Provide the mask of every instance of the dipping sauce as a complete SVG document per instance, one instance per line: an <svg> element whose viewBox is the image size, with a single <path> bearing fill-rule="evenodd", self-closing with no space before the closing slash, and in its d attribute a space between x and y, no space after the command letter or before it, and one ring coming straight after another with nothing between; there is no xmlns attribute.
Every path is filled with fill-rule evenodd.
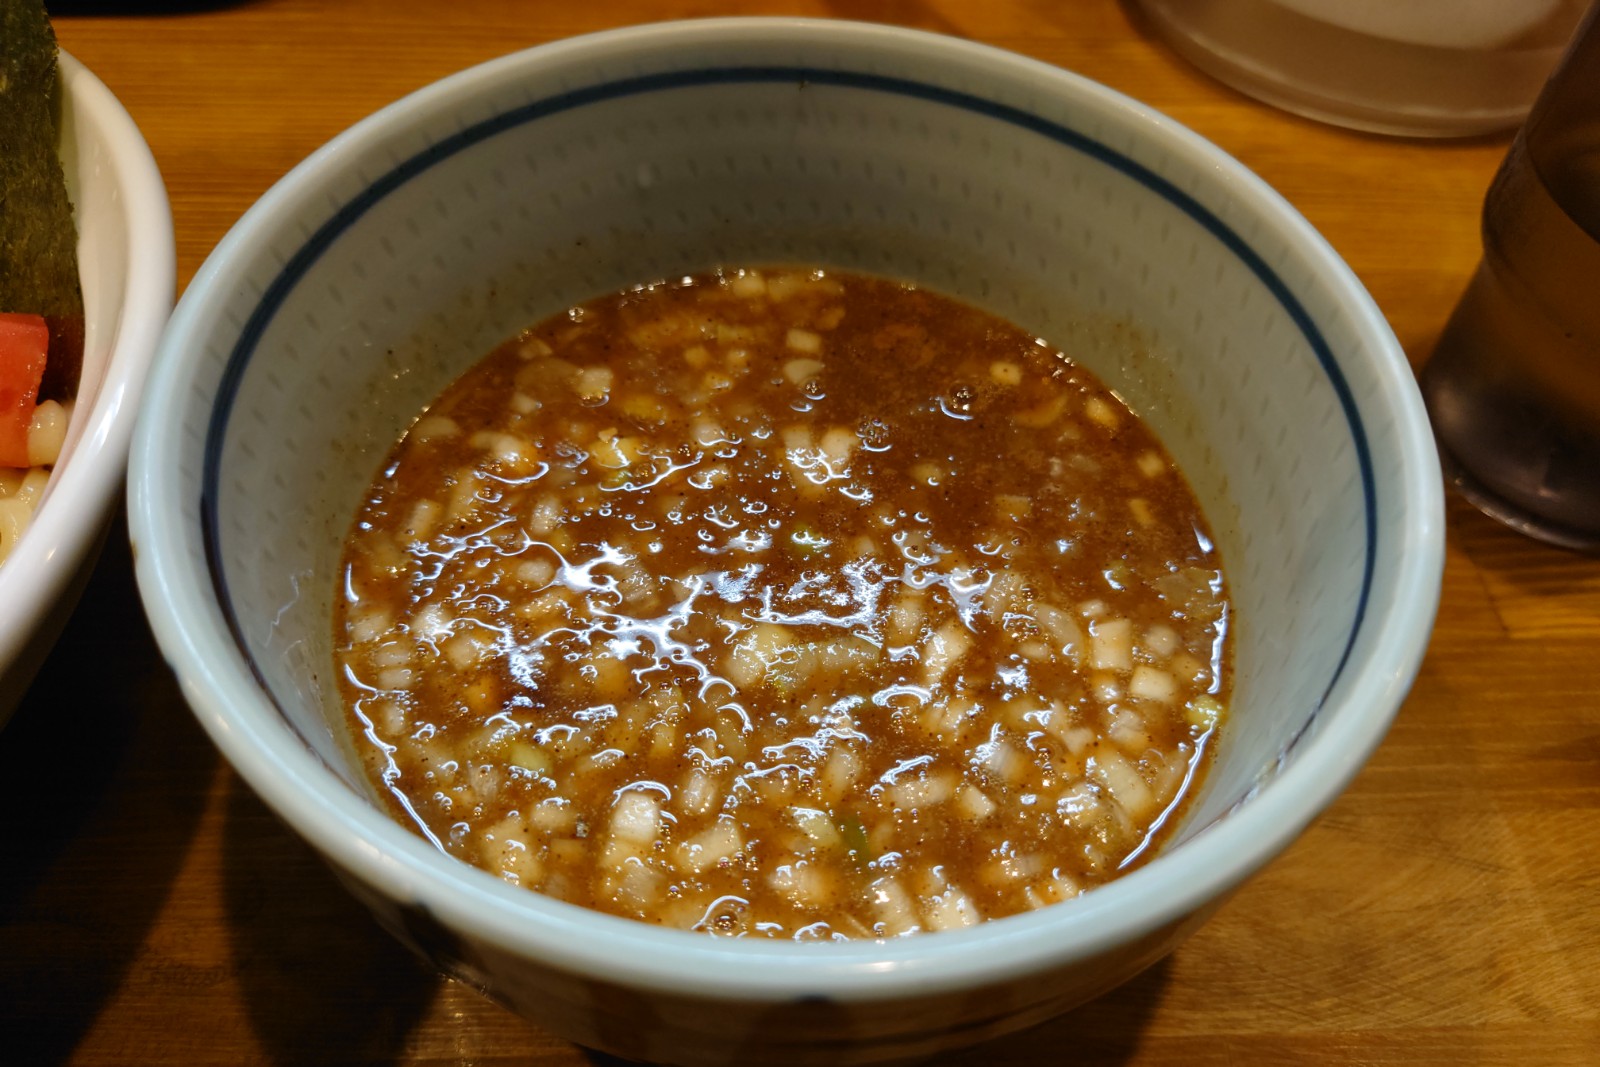
<svg viewBox="0 0 1600 1067"><path fill-rule="evenodd" d="M1194 497L1161 446L1116 397L1061 353L980 310L905 284L828 270L729 270L636 288L571 310L509 341L450 387L411 428L384 464L348 539L334 633L338 673L370 772L405 820L451 854L553 897L641 920L716 933L807 939L881 937L958 927L1067 900L1142 860L1201 771L1227 697L1227 598L1221 567Z"/></svg>

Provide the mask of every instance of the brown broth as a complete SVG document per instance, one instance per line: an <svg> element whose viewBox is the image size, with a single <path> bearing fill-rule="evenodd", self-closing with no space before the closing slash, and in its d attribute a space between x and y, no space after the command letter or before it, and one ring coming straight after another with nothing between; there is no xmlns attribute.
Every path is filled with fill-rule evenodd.
<svg viewBox="0 0 1600 1067"><path fill-rule="evenodd" d="M1198 776L1227 697L1227 601L1219 562L1193 495L1159 443L1117 398L1059 351L968 305L900 283L831 271L731 270L645 286L575 308L509 341L449 388L396 447L373 486L347 543L335 634L340 680L373 777L395 800L398 814L450 853L534 890L618 915L711 932L800 938L873 937L960 926L1061 901L1112 878L1143 858Z"/></svg>

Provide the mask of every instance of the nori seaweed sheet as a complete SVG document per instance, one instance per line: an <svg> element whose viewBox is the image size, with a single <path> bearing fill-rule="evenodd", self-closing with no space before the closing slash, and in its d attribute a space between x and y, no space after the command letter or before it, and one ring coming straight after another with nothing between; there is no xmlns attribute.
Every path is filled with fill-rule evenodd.
<svg viewBox="0 0 1600 1067"><path fill-rule="evenodd" d="M0 0L0 310L45 315L51 329L51 346L40 398L68 399L75 393L81 364L83 331L83 310L76 256L76 233L58 153L59 84L55 36L40 0Z"/></svg>

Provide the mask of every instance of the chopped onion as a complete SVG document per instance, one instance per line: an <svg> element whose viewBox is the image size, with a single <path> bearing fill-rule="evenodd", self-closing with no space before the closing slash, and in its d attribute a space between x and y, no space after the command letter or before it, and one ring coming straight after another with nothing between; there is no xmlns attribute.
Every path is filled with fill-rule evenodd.
<svg viewBox="0 0 1600 1067"><path fill-rule="evenodd" d="M956 929L976 924L983 918L976 905L969 896L957 888L953 887L927 901L924 912L928 928L932 930L943 930Z"/></svg>
<svg viewBox="0 0 1600 1067"><path fill-rule="evenodd" d="M572 379L572 389L584 400L592 403L604 400L610 392L613 386L614 372L608 367L583 367Z"/></svg>
<svg viewBox="0 0 1600 1067"><path fill-rule="evenodd" d="M940 627L930 638L924 648L922 659L925 683L935 685L942 680L951 667L961 660L971 648L973 636L957 621L951 621Z"/></svg>
<svg viewBox="0 0 1600 1067"><path fill-rule="evenodd" d="M843 841L837 826L826 812L816 809L802 807L791 809L791 815L799 828L814 845L824 848L835 848L842 847Z"/></svg>
<svg viewBox="0 0 1600 1067"><path fill-rule="evenodd" d="M1095 619L1089 626L1090 665L1096 669L1118 671L1129 671L1132 667L1132 622L1126 619Z"/></svg>
<svg viewBox="0 0 1600 1067"><path fill-rule="evenodd" d="M964 784L957 794L955 804L956 811L965 818L974 821L980 821L989 817L996 809L995 803L983 791L972 785Z"/></svg>
<svg viewBox="0 0 1600 1067"><path fill-rule="evenodd" d="M431 414L422 417L412 428L409 435L413 441L420 442L457 437L461 431L460 426L452 419L447 416Z"/></svg>
<svg viewBox="0 0 1600 1067"><path fill-rule="evenodd" d="M1175 702L1178 692L1177 682L1169 672L1148 666L1139 666L1134 668L1128 684L1128 695L1135 699L1167 703Z"/></svg>
<svg viewBox="0 0 1600 1067"><path fill-rule="evenodd" d="M1047 604L1035 603L1031 610L1032 616L1053 641L1059 654L1064 656L1073 663L1081 663L1085 643L1082 629L1075 618L1066 612Z"/></svg>
<svg viewBox="0 0 1600 1067"><path fill-rule="evenodd" d="M611 833L616 839L636 845L650 845L660 834L660 807L657 797L645 791L634 789L622 793L617 799L613 808L611 822Z"/></svg>
<svg viewBox="0 0 1600 1067"><path fill-rule="evenodd" d="M418 501L411 510L400 531L403 538L409 542L425 541L432 532L443 513L442 506L436 501L425 499Z"/></svg>
<svg viewBox="0 0 1600 1067"><path fill-rule="evenodd" d="M773 887L797 904L814 907L826 905L832 900L834 893L833 877L830 872L804 860L800 859L776 866L768 881Z"/></svg>
<svg viewBox="0 0 1600 1067"><path fill-rule="evenodd" d="M698 767L690 772L678 792L677 797L680 808L689 815L704 815L710 812L717 803L718 797L716 782Z"/></svg>
<svg viewBox="0 0 1600 1067"><path fill-rule="evenodd" d="M1020 385L1023 379L1023 369L1018 363L1007 360L995 360L990 363L989 368L990 379L997 384L1004 386L1013 386Z"/></svg>
<svg viewBox="0 0 1600 1067"><path fill-rule="evenodd" d="M1158 659L1170 658L1180 648L1181 640L1178 634L1172 627L1162 624L1158 624L1146 629L1143 641L1143 648L1150 655Z"/></svg>
<svg viewBox="0 0 1600 1067"><path fill-rule="evenodd" d="M885 936L899 936L920 930L913 901L894 876L883 876L870 884L867 891L869 909L877 921L876 930Z"/></svg>
<svg viewBox="0 0 1600 1067"><path fill-rule="evenodd" d="M822 339L820 335L811 331L792 327L786 332L785 343L788 348L810 354L816 354L822 350ZM823 366L816 360L796 360L785 366L785 373L792 383L798 384L814 376ZM816 367L797 376L789 370L794 363L814 363Z"/></svg>
<svg viewBox="0 0 1600 1067"><path fill-rule="evenodd" d="M682 869L696 874L703 873L725 862L731 862L743 848L742 836L736 822L729 816L724 815L719 817L710 827L680 843L675 851L678 866Z"/></svg>
<svg viewBox="0 0 1600 1067"><path fill-rule="evenodd" d="M1084 413L1091 420L1109 431L1115 432L1120 425L1121 420L1113 406L1099 397L1093 397L1084 405Z"/></svg>
<svg viewBox="0 0 1600 1067"><path fill-rule="evenodd" d="M730 290L734 295L744 299L750 299L765 295L767 291L767 285L765 277L758 271L750 270L741 270L728 280L727 284Z"/></svg>
<svg viewBox="0 0 1600 1067"><path fill-rule="evenodd" d="M1105 789L1109 797L1134 819L1140 819L1149 813L1155 802L1155 796L1134 765L1117 750L1102 745L1088 761L1088 774Z"/></svg>

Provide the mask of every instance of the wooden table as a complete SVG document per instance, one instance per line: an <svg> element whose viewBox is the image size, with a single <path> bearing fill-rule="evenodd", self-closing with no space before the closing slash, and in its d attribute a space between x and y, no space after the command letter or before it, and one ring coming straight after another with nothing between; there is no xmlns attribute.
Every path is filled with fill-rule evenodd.
<svg viewBox="0 0 1600 1067"><path fill-rule="evenodd" d="M1441 621L1419 681L1381 752L1325 817L1173 957L1124 988L1056 1022L947 1061L954 1064L1600 1063L1600 562L1525 542L1452 499ZM603 1064L422 967L388 939L222 762L189 715L143 624L119 527L71 626L0 745L0 1063ZM1375 139L1301 121L1234 94L1184 65L1114 0L806 0L729 3L616 0L554 5L495 0L268 0L252 3L99 4L56 2L59 38L119 95L147 135L172 193L181 285L240 213L290 166L347 125L398 96L475 62L566 35L679 15L756 12L855 17L928 28L1000 45L1080 72L1151 104L1221 145L1283 192L1328 238L1367 284L1415 363L1424 358L1478 256L1477 210L1507 139L1442 144Z"/></svg>

